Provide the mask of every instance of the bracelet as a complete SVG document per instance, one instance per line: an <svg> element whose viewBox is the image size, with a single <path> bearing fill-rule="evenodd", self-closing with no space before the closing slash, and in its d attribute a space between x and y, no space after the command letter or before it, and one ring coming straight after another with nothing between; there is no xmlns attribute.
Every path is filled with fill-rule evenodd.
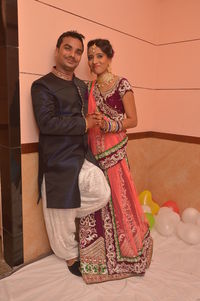
<svg viewBox="0 0 200 301"><path fill-rule="evenodd" d="M104 133L108 132L108 121L104 119L103 121L104 123L102 128L101 129Z"/></svg>
<svg viewBox="0 0 200 301"><path fill-rule="evenodd" d="M114 133L121 132L123 130L123 126L122 121L113 121L109 120L109 121L104 119L104 126L101 128L104 133L110 132Z"/></svg>
<svg viewBox="0 0 200 301"><path fill-rule="evenodd" d="M122 130L122 123L118 121L104 120L104 125L102 129L103 132L105 133L109 132L110 134L111 132L114 133L118 132Z"/></svg>
<svg viewBox="0 0 200 301"><path fill-rule="evenodd" d="M118 121L118 125L119 129L118 130L119 132L123 130L123 126L122 121Z"/></svg>
<svg viewBox="0 0 200 301"><path fill-rule="evenodd" d="M115 132L116 130L116 122L115 121L111 121L111 132Z"/></svg>
<svg viewBox="0 0 200 301"><path fill-rule="evenodd" d="M115 132L118 132L119 130L119 122L116 122L116 125Z"/></svg>

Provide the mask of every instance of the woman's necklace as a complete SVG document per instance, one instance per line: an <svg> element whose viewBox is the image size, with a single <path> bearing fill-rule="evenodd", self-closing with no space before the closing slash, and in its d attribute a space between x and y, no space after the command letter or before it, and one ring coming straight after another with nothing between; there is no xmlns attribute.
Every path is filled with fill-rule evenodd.
<svg viewBox="0 0 200 301"><path fill-rule="evenodd" d="M107 72L103 74L97 78L97 84L99 88L102 88L106 86L110 86L108 85L114 80L114 76L111 72Z"/></svg>

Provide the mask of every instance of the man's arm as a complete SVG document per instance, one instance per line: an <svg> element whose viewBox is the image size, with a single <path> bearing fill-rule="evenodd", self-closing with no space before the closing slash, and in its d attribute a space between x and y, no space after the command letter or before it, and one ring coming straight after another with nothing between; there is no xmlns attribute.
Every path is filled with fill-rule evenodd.
<svg viewBox="0 0 200 301"><path fill-rule="evenodd" d="M84 117L78 116L72 116L74 117L63 115L65 116L58 116L56 113L56 109L53 95L50 92L44 85L37 83L33 83L31 90L33 107L34 112L37 124L41 133L41 134L54 135L84 135L86 128L86 123Z"/></svg>

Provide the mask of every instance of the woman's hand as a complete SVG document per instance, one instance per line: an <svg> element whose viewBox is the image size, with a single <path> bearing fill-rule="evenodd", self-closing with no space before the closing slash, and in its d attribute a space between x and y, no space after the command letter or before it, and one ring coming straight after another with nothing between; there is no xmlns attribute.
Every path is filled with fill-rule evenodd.
<svg viewBox="0 0 200 301"><path fill-rule="evenodd" d="M89 114L86 116L87 123L87 127L88 129L91 128L97 127L96 126L101 128L101 127L103 124L103 114L99 113L101 112L95 111L95 113Z"/></svg>
<svg viewBox="0 0 200 301"><path fill-rule="evenodd" d="M97 122L97 126L100 126L98 127L102 128L104 124L104 115L98 111L96 110L94 114L95 114L95 117Z"/></svg>

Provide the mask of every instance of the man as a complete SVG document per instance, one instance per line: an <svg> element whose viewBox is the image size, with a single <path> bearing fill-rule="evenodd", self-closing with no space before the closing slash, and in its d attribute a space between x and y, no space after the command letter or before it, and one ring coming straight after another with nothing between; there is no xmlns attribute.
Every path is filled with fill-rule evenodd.
<svg viewBox="0 0 200 301"><path fill-rule="evenodd" d="M69 269L74 275L82 276L79 269L78 252L78 243L75 238L76 228L75 223L75 219L84 216L97 210L106 205L110 196L110 189L102 171L96 166L96 162L87 145L87 130L100 124L101 120L101 116L97 114L87 115L87 88L84 82L79 79L74 75L74 71L79 64L84 48L83 40L84 36L74 31L69 31L62 34L57 41L55 58L56 64L52 71L34 82L31 90L34 113L39 130L39 186L42 196L44 217L51 247L56 255L66 260Z"/></svg>

